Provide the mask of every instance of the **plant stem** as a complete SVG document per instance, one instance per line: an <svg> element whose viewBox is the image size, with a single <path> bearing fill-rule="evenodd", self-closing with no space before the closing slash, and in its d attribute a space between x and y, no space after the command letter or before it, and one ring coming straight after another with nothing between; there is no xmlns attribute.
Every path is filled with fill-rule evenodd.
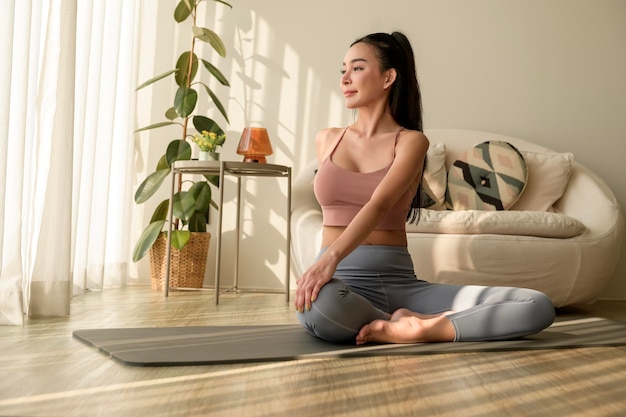
<svg viewBox="0 0 626 417"><path fill-rule="evenodd" d="M189 61L187 71L188 71L186 81L186 88L189 89L191 85L191 80L193 61L195 45L195 36L192 36L192 40L191 47L189 55ZM187 129L190 116L186 116L184 120L183 127L183 139L187 141ZM194 6L193 10L191 12L194 28L196 25L196 17L197 19L196 8L198 6Z"/></svg>
<svg viewBox="0 0 626 417"><path fill-rule="evenodd" d="M187 71L186 84L185 88L189 89L191 85L191 81L194 52L195 44L195 36L192 36L192 40L191 47L189 55L189 61ZM186 141L187 139L187 131L189 120L191 116L186 116L183 121L183 130L182 139ZM193 8L191 11L192 20L192 24L195 28L196 24L197 13L196 12L197 4L194 4ZM178 192L182 191L182 176L179 175L178 180ZM174 225L174 229L178 230L179 223L179 219L177 218Z"/></svg>

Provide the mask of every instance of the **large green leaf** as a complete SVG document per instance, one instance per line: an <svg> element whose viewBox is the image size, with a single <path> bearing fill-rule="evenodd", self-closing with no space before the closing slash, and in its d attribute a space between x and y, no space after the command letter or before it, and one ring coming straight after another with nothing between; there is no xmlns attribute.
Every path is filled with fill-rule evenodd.
<svg viewBox="0 0 626 417"><path fill-rule="evenodd" d="M215 2L223 4L227 6L232 9L232 5L231 5L228 3L222 0L214 0Z"/></svg>
<svg viewBox="0 0 626 417"><path fill-rule="evenodd" d="M161 232L162 228L165 223L164 219L159 221L151 222L142 233L134 249L132 258L134 262L138 261L145 256L145 255L153 245L156 240Z"/></svg>
<svg viewBox="0 0 626 417"><path fill-rule="evenodd" d="M190 239L191 235L188 230L176 230L172 232L171 243L172 247L180 250L184 248L188 243Z"/></svg>
<svg viewBox="0 0 626 417"><path fill-rule="evenodd" d="M177 71L175 76L176 82L179 87L188 86L191 82L188 80L193 80L197 74L198 66L198 59L194 52L192 57L191 68L191 72L189 75L189 64L190 50L181 54L178 60L176 65Z"/></svg>
<svg viewBox="0 0 626 417"><path fill-rule="evenodd" d="M207 223L206 214L201 213L196 211L192 216L189 221L188 226L190 232L206 232L206 225Z"/></svg>
<svg viewBox="0 0 626 417"><path fill-rule="evenodd" d="M177 71L175 68L174 70L170 70L166 72L156 76L141 84L135 90L139 90L159 80L164 78Z"/></svg>
<svg viewBox="0 0 626 417"><path fill-rule="evenodd" d="M165 117L169 120L174 120L179 117L174 107L170 107L165 113Z"/></svg>
<svg viewBox="0 0 626 417"><path fill-rule="evenodd" d="M178 4L174 12L174 17L175 21L179 23L184 21L190 16L192 8L190 0L181 0Z"/></svg>
<svg viewBox="0 0 626 417"><path fill-rule="evenodd" d="M173 204L173 212L176 217L180 219L186 224L190 218L195 211L195 199L192 195L185 191L181 191L174 195Z"/></svg>
<svg viewBox="0 0 626 417"><path fill-rule="evenodd" d="M217 188L219 188L219 176L215 175L203 175L207 181L209 183L213 185ZM216 202L212 199L212 191L209 185L209 191L211 192L210 205L211 206L216 210L220 209ZM205 212L208 214L208 206L206 210L204 208L200 211ZM208 221L208 216L207 217L207 223Z"/></svg>
<svg viewBox="0 0 626 417"><path fill-rule="evenodd" d="M150 174L142 183L137 190L135 194L135 202L138 204L144 203L146 201L157 191L163 182L165 178L169 175L170 171L169 169L161 169L163 170L158 170Z"/></svg>
<svg viewBox="0 0 626 417"><path fill-rule="evenodd" d="M201 60L205 67L222 85L226 86L230 86L229 82L228 81L221 71L208 61L204 59L201 59Z"/></svg>
<svg viewBox="0 0 626 417"><path fill-rule="evenodd" d="M157 166L155 170L170 169L170 165L167 161L167 156L164 154L159 160L157 164Z"/></svg>
<svg viewBox="0 0 626 417"><path fill-rule="evenodd" d="M206 182L200 181L193 184L188 190L188 194L192 195L195 202L195 211L202 213L207 213L209 208L210 203L212 196L212 191L210 185Z"/></svg>
<svg viewBox="0 0 626 417"><path fill-rule="evenodd" d="M192 122L197 131L201 132L205 130L209 132L214 132L219 135L223 135L224 132L219 126L216 122L205 116L197 115L193 117Z"/></svg>
<svg viewBox="0 0 626 417"><path fill-rule="evenodd" d="M195 108L197 101L197 93L194 89L190 88L183 87L179 87L177 91L175 96L174 107L179 116L183 118L187 117L192 114Z"/></svg>
<svg viewBox="0 0 626 417"><path fill-rule="evenodd" d="M161 202L157 207L154 212L151 218L150 223L161 220L166 220L168 216L169 203L169 199L166 199Z"/></svg>
<svg viewBox="0 0 626 417"><path fill-rule="evenodd" d="M169 121L167 122L161 122L157 123L135 130L136 133L139 132L148 130L158 128L165 126L168 126L177 123Z"/></svg>
<svg viewBox="0 0 626 417"><path fill-rule="evenodd" d="M203 84L202 84L205 88L207 93L211 98L213 102L216 106L222 115L223 115L227 122L229 122L229 120L226 111L224 107L216 95L211 91L207 85Z"/></svg>
<svg viewBox="0 0 626 417"><path fill-rule="evenodd" d="M171 167L174 161L181 160L187 160L191 159L192 151L190 144L184 140L177 139L170 142L166 151L166 159L169 167Z"/></svg>
<svg viewBox="0 0 626 417"><path fill-rule="evenodd" d="M204 176L211 185L212 183L215 187L219 188L220 184L219 183L219 176L215 175L204 175Z"/></svg>
<svg viewBox="0 0 626 417"><path fill-rule="evenodd" d="M203 0L182 0L190 11L192 11L197 7L197 3L198 3Z"/></svg>
<svg viewBox="0 0 626 417"><path fill-rule="evenodd" d="M209 43L213 48L220 56L225 57L227 52L224 44L220 37L216 33L209 29L202 27L194 26L192 29L195 37L201 41Z"/></svg>

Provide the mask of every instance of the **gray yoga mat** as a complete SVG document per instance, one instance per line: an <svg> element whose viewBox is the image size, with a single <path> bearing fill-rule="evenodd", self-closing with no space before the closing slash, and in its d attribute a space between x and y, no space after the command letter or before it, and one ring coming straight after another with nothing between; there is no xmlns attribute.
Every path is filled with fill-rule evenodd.
<svg viewBox="0 0 626 417"><path fill-rule="evenodd" d="M180 366L254 362L279 361L314 358L337 358L391 355L405 355L547 349L621 346L626 344L626 323L597 318L585 318L557 322L539 334L515 340L505 341L447 343L355 345L329 343L311 336L298 325L221 326L134 328L87 329L73 331L73 337L96 348L103 353L124 364L132 366Z"/></svg>

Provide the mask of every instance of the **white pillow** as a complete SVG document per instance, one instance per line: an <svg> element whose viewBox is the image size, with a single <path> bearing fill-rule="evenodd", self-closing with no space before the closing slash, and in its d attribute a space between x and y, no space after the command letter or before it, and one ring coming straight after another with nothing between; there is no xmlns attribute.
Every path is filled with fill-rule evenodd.
<svg viewBox="0 0 626 417"><path fill-rule="evenodd" d="M442 211L423 209L417 224L407 224L407 232L450 234L493 234L530 236L550 238L571 238L581 234L587 229L580 221L574 218L560 213L552 212L526 211L492 211L476 210Z"/></svg>
<svg viewBox="0 0 626 417"><path fill-rule="evenodd" d="M525 189L519 198L510 210L548 211L552 209L553 204L563 195L567 186L572 169L574 159L572 153L562 153L546 154L527 151L521 151L528 168L528 177Z"/></svg>
<svg viewBox="0 0 626 417"><path fill-rule="evenodd" d="M432 143L427 152L427 161L422 180L422 194L421 199L423 207L433 210L445 210L445 197L447 182L447 176L445 164L445 145L442 143Z"/></svg>

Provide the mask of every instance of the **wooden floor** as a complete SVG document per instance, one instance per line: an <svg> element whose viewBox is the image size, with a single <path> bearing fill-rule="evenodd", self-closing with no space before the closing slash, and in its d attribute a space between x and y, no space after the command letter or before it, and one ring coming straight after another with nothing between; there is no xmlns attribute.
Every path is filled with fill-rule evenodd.
<svg viewBox="0 0 626 417"><path fill-rule="evenodd" d="M0 327L0 416L291 416L482 416L617 416L626 414L626 348L599 348L489 353L448 354L343 359L317 359L271 363L207 366L148 368L126 367L72 338L72 330L91 328L191 325L276 324L297 323L292 307L280 294L229 294L221 296L221 304L216 307L210 291L171 291L169 299L145 286L88 293L73 300L71 318L32 320L23 327ZM604 302L559 313L559 320L581 314L626 320L626 302Z"/></svg>

